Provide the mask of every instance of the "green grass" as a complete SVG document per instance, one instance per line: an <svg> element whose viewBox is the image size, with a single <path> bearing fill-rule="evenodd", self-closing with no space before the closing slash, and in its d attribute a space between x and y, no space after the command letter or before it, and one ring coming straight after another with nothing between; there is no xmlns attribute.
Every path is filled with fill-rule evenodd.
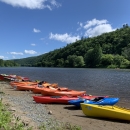
<svg viewBox="0 0 130 130"><path fill-rule="evenodd" d="M67 122L67 123L60 122L53 119L50 119L45 122L47 123L42 123L44 124L40 126L39 129L42 130L81 130L81 127L80 127L76 125L71 125L71 124Z"/></svg>

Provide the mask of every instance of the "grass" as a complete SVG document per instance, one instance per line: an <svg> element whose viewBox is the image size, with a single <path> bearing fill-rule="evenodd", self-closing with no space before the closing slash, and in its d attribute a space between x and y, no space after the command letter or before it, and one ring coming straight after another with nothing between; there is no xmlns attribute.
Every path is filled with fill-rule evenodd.
<svg viewBox="0 0 130 130"><path fill-rule="evenodd" d="M71 124L67 122L68 123L59 122L53 119L54 120L50 119L46 121L47 122L43 124L38 128L41 130L81 130L81 127L80 127L76 125L71 125Z"/></svg>

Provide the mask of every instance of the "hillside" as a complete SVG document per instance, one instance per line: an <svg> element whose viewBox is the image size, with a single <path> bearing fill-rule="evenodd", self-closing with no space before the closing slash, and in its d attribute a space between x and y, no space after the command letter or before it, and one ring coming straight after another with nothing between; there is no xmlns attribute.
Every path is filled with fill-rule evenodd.
<svg viewBox="0 0 130 130"><path fill-rule="evenodd" d="M38 56L34 57L30 57L22 59L18 59L12 60L22 66L28 66L47 67L89 67L93 68L97 67L114 68L129 68L130 66L130 27L126 24L121 28L109 33L105 33L99 36L91 38L86 38L82 37L82 39L73 43L67 44L67 46L63 48L57 49L48 53Z"/></svg>

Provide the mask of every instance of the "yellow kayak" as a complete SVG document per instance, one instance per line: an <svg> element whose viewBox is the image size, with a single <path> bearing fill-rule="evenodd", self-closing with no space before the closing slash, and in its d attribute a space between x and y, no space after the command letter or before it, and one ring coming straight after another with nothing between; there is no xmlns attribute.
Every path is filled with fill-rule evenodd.
<svg viewBox="0 0 130 130"><path fill-rule="evenodd" d="M86 116L92 117L103 118L115 119L120 120L125 120L130 121L130 109L122 108L124 107L114 106L116 105L112 106L107 106L97 105L87 104L81 103L81 107L83 112Z"/></svg>

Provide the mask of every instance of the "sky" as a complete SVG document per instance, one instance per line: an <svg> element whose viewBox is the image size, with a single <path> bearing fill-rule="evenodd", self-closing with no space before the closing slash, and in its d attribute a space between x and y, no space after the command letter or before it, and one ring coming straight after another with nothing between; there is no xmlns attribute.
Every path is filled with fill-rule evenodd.
<svg viewBox="0 0 130 130"><path fill-rule="evenodd" d="M81 39L81 37L94 37L106 32L111 32L123 27L123 24L127 24L130 25L130 0L0 0L0 59L7 60L14 59L18 59L36 56L47 53L56 49L62 48L69 44Z"/></svg>

